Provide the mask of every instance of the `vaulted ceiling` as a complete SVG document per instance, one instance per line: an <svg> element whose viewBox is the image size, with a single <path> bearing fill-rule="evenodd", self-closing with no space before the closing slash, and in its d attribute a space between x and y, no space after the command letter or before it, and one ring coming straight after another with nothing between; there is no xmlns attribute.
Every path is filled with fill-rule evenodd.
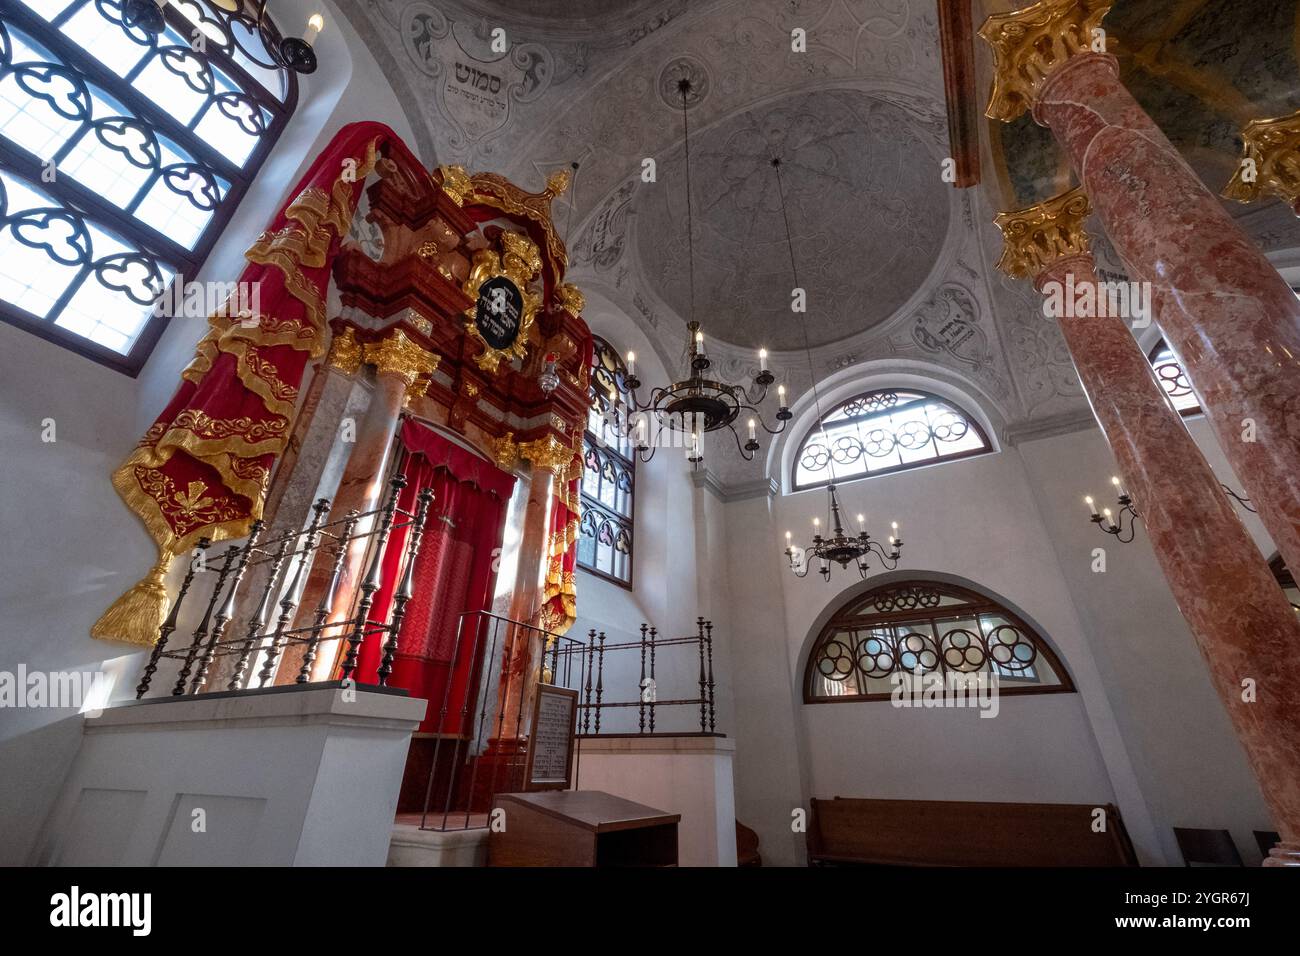
<svg viewBox="0 0 1300 956"><path fill-rule="evenodd" d="M936 6L931 0L364 0L344 8L406 102L425 160L505 173L525 188L540 188L548 172L580 163L574 189L556 209L573 258L572 278L640 325L667 364L679 361L690 307L680 77L690 77L691 202L695 219L694 309L724 370L738 377L752 371L756 346L774 349L772 367L799 395L809 383L805 330L819 378L878 359L976 390L1011 435L1079 425L1089 414L1058 330L1043 319L1033 290L994 271L1001 240L990 221L998 211L1042 199L1069 184L1069 172L1049 134L1028 121L984 129L985 181L975 189L955 190L940 178L940 163L949 153ZM1300 71L1296 66L1296 3L1243 3L1232 0L1119 0L1105 24L1117 44L1126 82L1216 192L1226 183L1237 153L1236 131L1249 119L1300 108ZM790 312L791 269L770 158L780 156L800 283L809 291L806 325ZM1274 206L1242 212L1249 229L1280 247L1300 247L1300 229ZM1022 5L1004 0L973 0L976 27L988 12ZM979 51L979 97L987 93L989 58ZM807 52L790 49L795 26L807 31ZM493 29L505 28L509 51L493 51ZM645 159L655 160L654 181L642 180Z"/></svg>

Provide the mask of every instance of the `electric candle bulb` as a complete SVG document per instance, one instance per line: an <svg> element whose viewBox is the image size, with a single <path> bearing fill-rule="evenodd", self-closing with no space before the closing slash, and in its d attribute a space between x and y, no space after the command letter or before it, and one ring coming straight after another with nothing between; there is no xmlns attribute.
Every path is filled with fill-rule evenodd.
<svg viewBox="0 0 1300 956"><path fill-rule="evenodd" d="M302 40L311 45L324 27L324 17L319 13L315 13L309 19L307 23L307 28L303 35Z"/></svg>
<svg viewBox="0 0 1300 956"><path fill-rule="evenodd" d="M819 530L820 526L820 517L814 517L813 522L815 530Z"/></svg>
<svg viewBox="0 0 1300 956"><path fill-rule="evenodd" d="M1120 480L1117 476L1112 476L1111 481L1112 484L1116 490L1117 494L1121 497L1127 497L1127 493L1125 489L1122 485Z"/></svg>
<svg viewBox="0 0 1300 956"><path fill-rule="evenodd" d="M635 351L629 351L627 355L627 369L629 374L633 374L635 369Z"/></svg>
<svg viewBox="0 0 1300 956"><path fill-rule="evenodd" d="M704 341L702 331L697 331L695 336L696 348L698 352L702 352Z"/></svg>
<svg viewBox="0 0 1300 956"><path fill-rule="evenodd" d="M779 403L783 408L785 405L785 387L783 384L778 386L778 393Z"/></svg>
<svg viewBox="0 0 1300 956"><path fill-rule="evenodd" d="M897 521L893 521L895 522L891 522L891 528L895 536L897 536L899 532L899 525Z"/></svg>
<svg viewBox="0 0 1300 956"><path fill-rule="evenodd" d="M760 371L763 372L767 371L767 360L768 352L764 347L759 350L759 361Z"/></svg>
<svg viewBox="0 0 1300 956"><path fill-rule="evenodd" d="M1110 508L1104 508L1102 512L1108 524L1113 524L1112 517L1112 513Z"/></svg>
<svg viewBox="0 0 1300 956"><path fill-rule="evenodd" d="M748 436L753 441L756 437L756 421L752 418L748 420Z"/></svg>

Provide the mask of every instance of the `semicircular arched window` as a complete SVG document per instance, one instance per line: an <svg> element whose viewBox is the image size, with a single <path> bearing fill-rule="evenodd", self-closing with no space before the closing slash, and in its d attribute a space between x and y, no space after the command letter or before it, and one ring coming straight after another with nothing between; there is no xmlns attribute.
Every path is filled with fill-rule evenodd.
<svg viewBox="0 0 1300 956"><path fill-rule="evenodd" d="M1179 361L1165 341L1161 338L1151 350L1148 357L1159 383L1175 409L1184 417L1200 414L1201 410L1198 399Z"/></svg>
<svg viewBox="0 0 1300 956"><path fill-rule="evenodd" d="M991 452L992 445L975 419L950 402L923 391L890 388L861 393L831 409L806 435L794 463L794 489L798 490L955 459Z"/></svg>
<svg viewBox="0 0 1300 956"><path fill-rule="evenodd" d="M0 318L125 373L137 373L162 330L174 285L186 292L296 107L297 79L272 53L280 34L253 0L172 0L162 8L167 28L157 37L123 23L122 0L11 0L0 5Z"/></svg>
<svg viewBox="0 0 1300 956"><path fill-rule="evenodd" d="M999 694L1069 692L1075 689L1062 662L1040 635L1017 615L990 598L961 587L929 580L889 584L852 599L834 614L814 644L805 668L804 699L806 703L889 699L909 680L983 677L996 683Z"/></svg>

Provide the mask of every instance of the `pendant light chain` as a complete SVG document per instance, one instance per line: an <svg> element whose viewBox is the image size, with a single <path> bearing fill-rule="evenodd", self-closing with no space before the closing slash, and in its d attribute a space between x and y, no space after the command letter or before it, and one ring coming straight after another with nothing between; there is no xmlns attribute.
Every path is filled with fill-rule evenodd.
<svg viewBox="0 0 1300 956"><path fill-rule="evenodd" d="M682 97L685 161L685 181L688 222L688 265L689 287L689 320L694 321L695 288L694 283L693 224L691 175L687 95L691 87L690 81L684 78L679 84Z"/></svg>

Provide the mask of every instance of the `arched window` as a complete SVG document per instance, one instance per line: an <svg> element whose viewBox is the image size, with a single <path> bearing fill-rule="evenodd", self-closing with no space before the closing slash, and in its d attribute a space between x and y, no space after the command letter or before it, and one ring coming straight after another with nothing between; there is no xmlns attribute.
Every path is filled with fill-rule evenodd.
<svg viewBox="0 0 1300 956"><path fill-rule="evenodd" d="M0 318L131 374L141 367L167 319L155 305L174 280L192 281L293 111L297 98L296 75L278 65L256 29L256 5L246 0L172 0L164 9L168 29L159 37L122 25L120 0L8 0L0 9ZM267 19L267 38L279 39Z"/></svg>
<svg viewBox="0 0 1300 956"><path fill-rule="evenodd" d="M1182 367L1172 351L1162 338L1147 355L1160 384L1176 410L1183 416L1190 416L1201 412L1198 400Z"/></svg>
<svg viewBox="0 0 1300 956"><path fill-rule="evenodd" d="M938 461L956 459L989 452L992 447L982 428L973 418L954 405L929 393L904 389L883 389L859 394L835 407L814 426L804 439L794 463L794 488L798 490L871 475L897 471Z"/></svg>
<svg viewBox="0 0 1300 956"><path fill-rule="evenodd" d="M1019 617L990 598L958 586L928 581L887 584L851 600L834 614L814 644L805 669L805 703L889 699L902 680L915 675L984 675L997 678L1000 694L1074 691L1073 684L1061 661L1043 639Z"/></svg>
<svg viewBox="0 0 1300 956"><path fill-rule="evenodd" d="M618 352L605 340L595 336L590 384L591 403L584 443L584 463L581 497L582 511L577 561L582 568L627 587L631 587L633 548L633 506L635 467L635 448L630 435L619 424L626 412L626 367Z"/></svg>

